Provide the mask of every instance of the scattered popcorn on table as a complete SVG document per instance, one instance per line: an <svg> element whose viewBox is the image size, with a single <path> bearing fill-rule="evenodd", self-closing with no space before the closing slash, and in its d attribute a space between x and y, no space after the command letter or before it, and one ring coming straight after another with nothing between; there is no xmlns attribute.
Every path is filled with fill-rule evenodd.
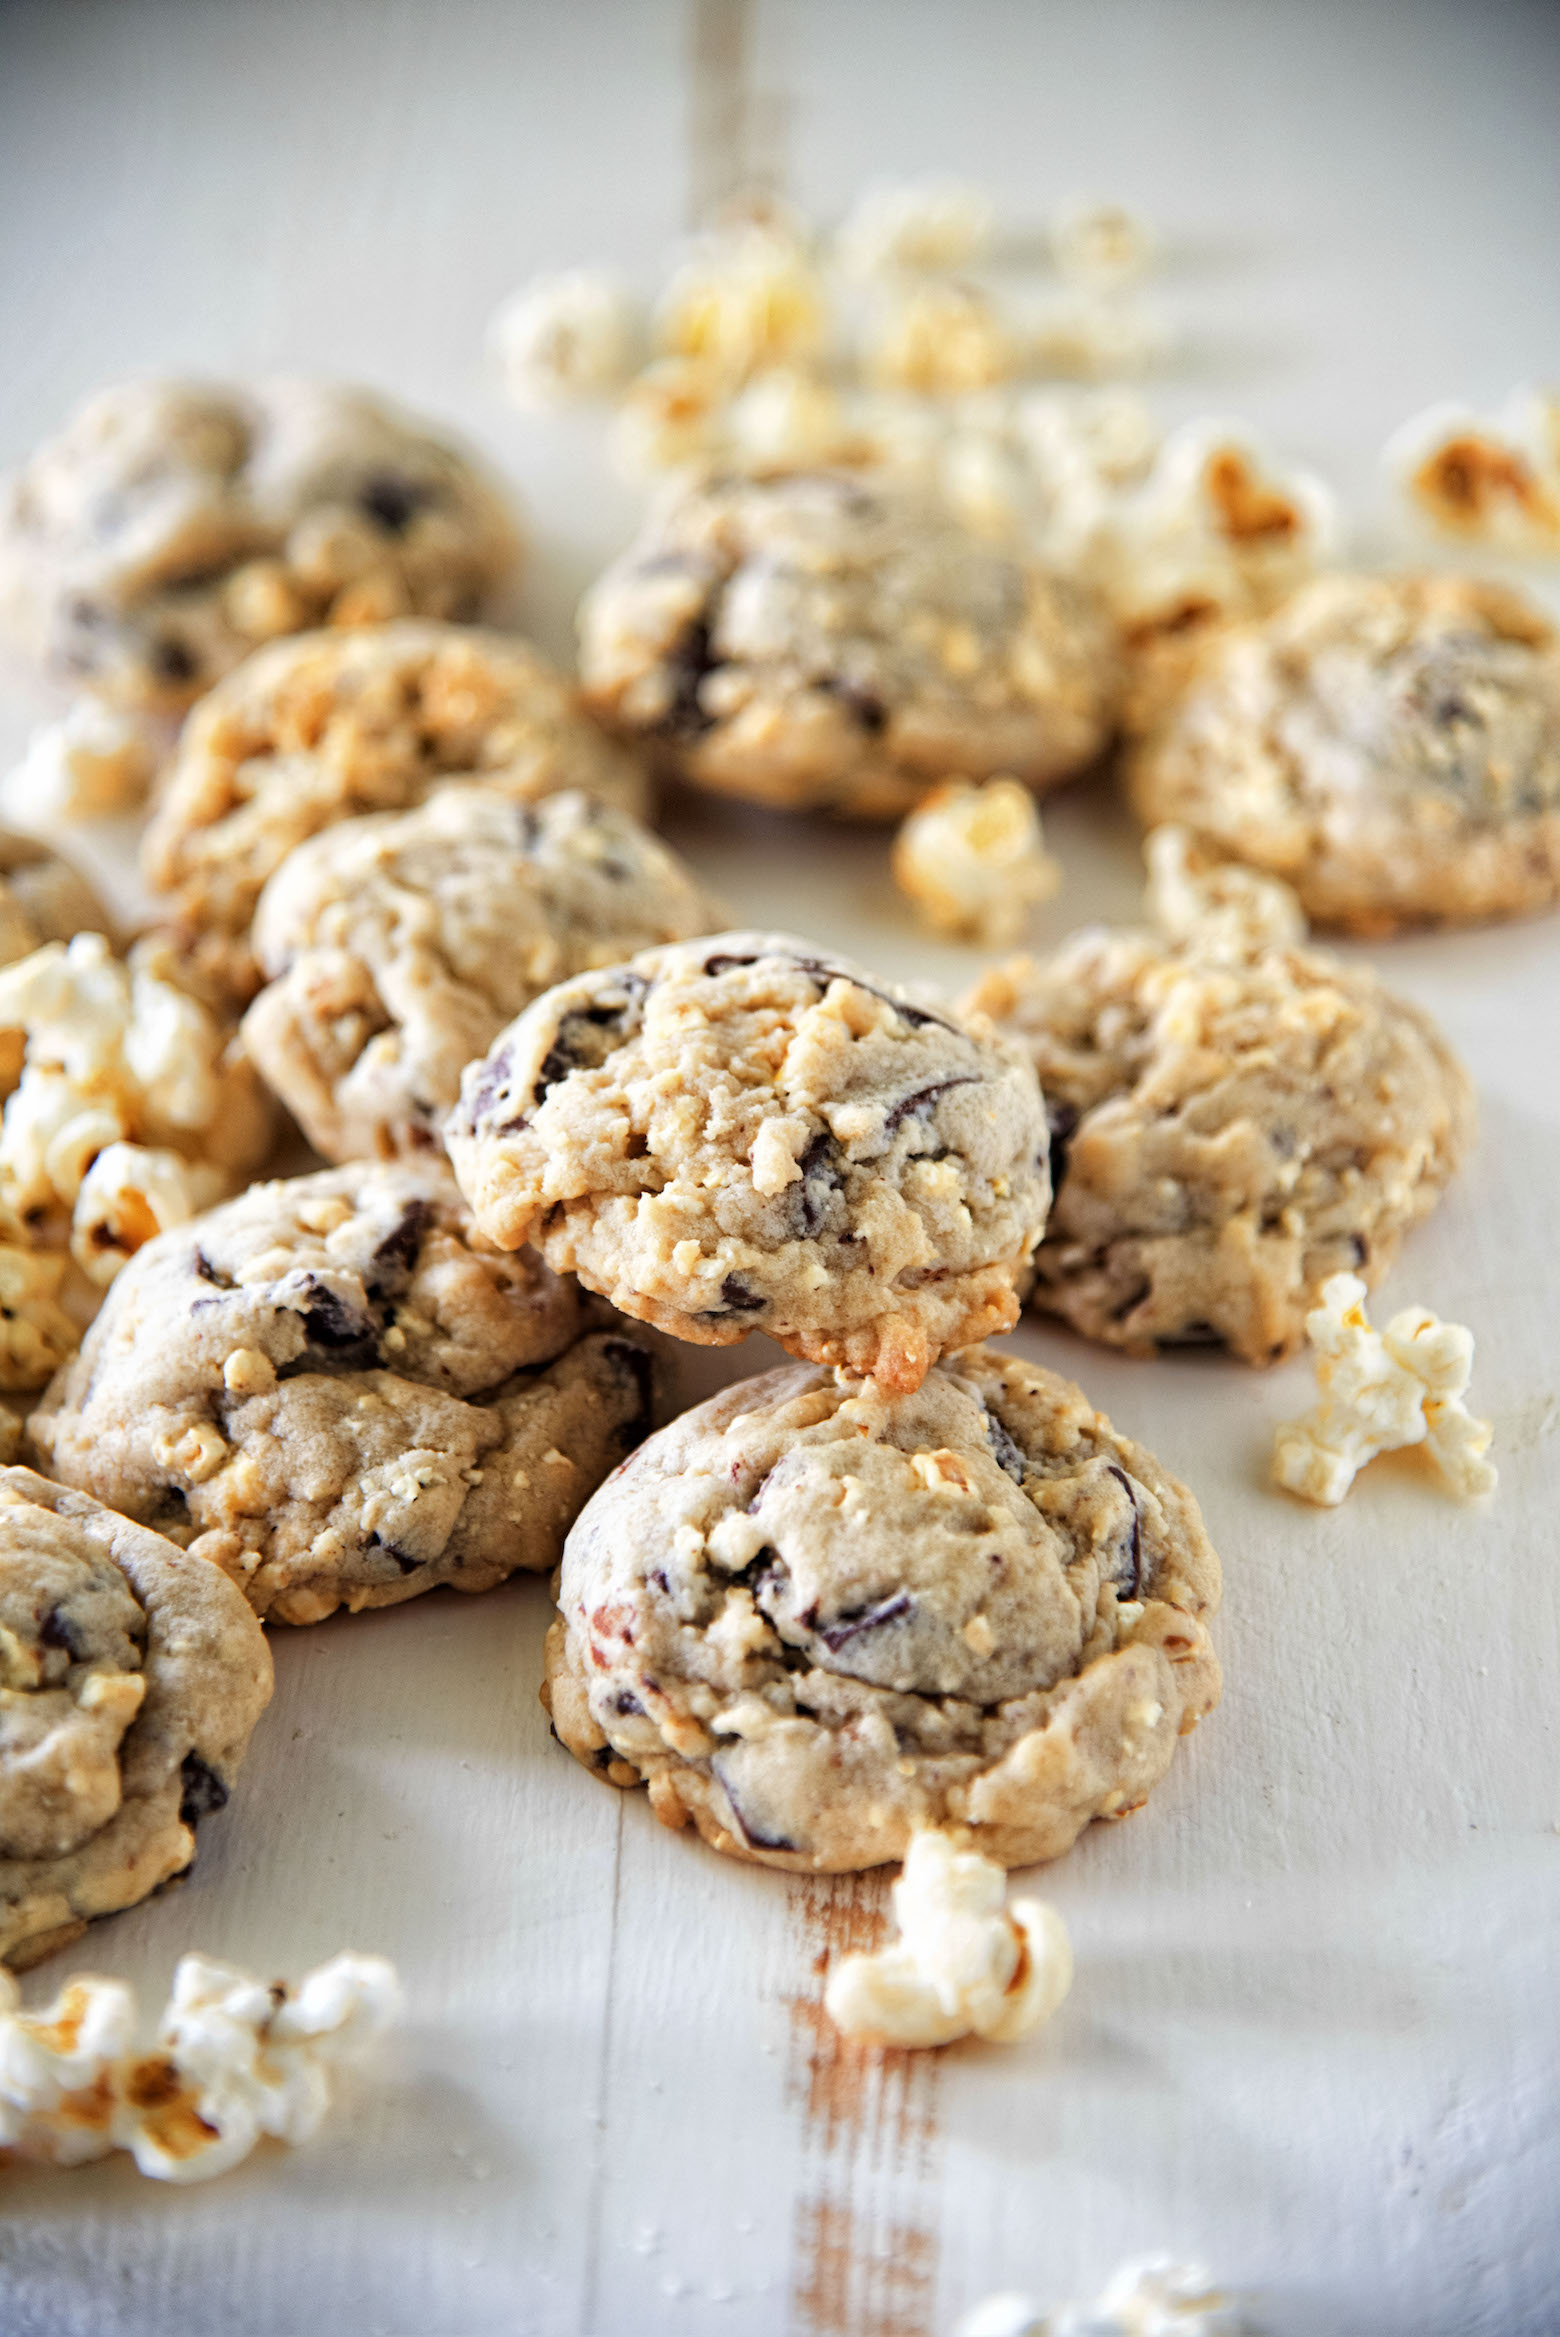
<svg viewBox="0 0 1560 2337"><path fill-rule="evenodd" d="M1202 2266L1180 2264L1158 2255L1122 2266L1094 2301L1073 2301L1046 2310L1019 2293L1007 2292L990 2297L967 2312L957 2324L953 2337L1241 2337L1243 2319L1228 2295L1215 2289Z"/></svg>
<svg viewBox="0 0 1560 2337"><path fill-rule="evenodd" d="M727 382L741 381L766 368L810 361L822 355L829 335L829 311L823 284L803 246L790 235L762 226L750 226L710 237L695 247L674 273L656 308L656 340L665 353L704 365Z"/></svg>
<svg viewBox="0 0 1560 2337"><path fill-rule="evenodd" d="M160 2049L140 2056L131 2051L137 2020L134 1993L125 1983L86 1974L66 1984L53 2004L36 2014L22 2013L17 1982L0 1969L0 2152L70 2167L123 2148L150 2178L185 2183L210 2179L244 2160L264 2135L297 2145L317 2132L329 2106L332 2070L359 2058L400 2017L401 1991L394 1969L385 1959L347 1952L309 1973L295 1991L259 1983L235 1968L195 1954L180 1959L160 2029Z"/></svg>
<svg viewBox="0 0 1560 2337"><path fill-rule="evenodd" d="M1306 1318L1307 1337L1317 1353L1318 1404L1304 1418L1281 1426L1275 1438L1274 1473L1278 1485L1319 1505L1335 1506L1345 1498L1358 1472L1378 1453L1423 1444L1450 1488L1464 1499L1491 1492L1498 1472L1485 1457L1492 1439L1491 1426L1470 1416L1462 1402L1471 1377L1475 1341L1464 1327L1444 1323L1424 1308L1405 1308L1378 1333L1365 1315L1366 1284L1358 1276L1339 1272L1322 1284L1319 1305Z"/></svg>
<svg viewBox="0 0 1560 2337"><path fill-rule="evenodd" d="M1173 344L1168 324L1152 310L1134 302L1104 299L1086 293L1053 299L1037 312L1026 341L1030 363L1041 373L1086 379L1145 374L1165 364Z"/></svg>
<svg viewBox="0 0 1560 2337"><path fill-rule="evenodd" d="M599 398L620 388L634 364L639 338L639 323L633 302L614 278L602 271L577 269L535 277L507 298L495 313L489 328L489 342L511 396L524 405L546 405Z"/></svg>
<svg viewBox="0 0 1560 2337"><path fill-rule="evenodd" d="M1097 287L1114 287L1143 274L1155 254L1156 240L1146 221L1123 204L1076 196L1059 207L1050 225L1050 239L1055 262L1062 274L1079 283Z"/></svg>
<svg viewBox="0 0 1560 2337"><path fill-rule="evenodd" d="M90 1284L104 1285L142 1241L210 1205L259 1162L269 1138L273 1116L257 1077L214 1012L176 983L177 955L167 945L145 940L122 962L98 933L41 948L0 972L0 1070L9 1089L0 1116L0 1282L19 1299L0 1334L0 1387L36 1386L80 1335L60 1309L64 1264L49 1257L68 1248Z"/></svg>
<svg viewBox="0 0 1560 2337"><path fill-rule="evenodd" d="M1267 609L1309 576L1336 548L1338 528L1336 500L1323 482L1308 472L1280 468L1254 434L1238 425L1211 420L1188 423L1167 437L1142 485L1124 499L1100 548L1097 579L1124 624L1147 633L1211 615L1231 617Z"/></svg>
<svg viewBox="0 0 1560 2337"><path fill-rule="evenodd" d="M871 276L896 270L934 272L955 270L981 259L989 248L995 229L995 206L982 190L954 178L897 184L878 182L863 189L837 232L834 243L835 257L848 274Z"/></svg>
<svg viewBox="0 0 1560 2337"><path fill-rule="evenodd" d="M927 396L954 396L981 389L1011 377L1019 366L1018 348L1010 328L991 297L973 285L954 280L929 279L888 303L883 315L869 335L865 351L865 371L881 387L911 390Z"/></svg>
<svg viewBox="0 0 1560 2337"><path fill-rule="evenodd" d="M18 814L34 825L48 818L88 821L136 811L145 803L166 751L146 724L95 699L83 697L60 720L38 727L31 736L24 760L6 781L5 794Z"/></svg>
<svg viewBox="0 0 1560 2337"><path fill-rule="evenodd" d="M1209 854L1187 827L1165 823L1149 831L1142 846L1149 873L1144 906L1150 922L1172 941L1195 941L1202 955L1241 958L1304 941L1309 927L1297 896L1284 881L1235 862L1222 861Z"/></svg>
<svg viewBox="0 0 1560 2337"><path fill-rule="evenodd" d="M1045 849L1041 817L1032 793L1015 779L999 777L981 784L950 783L934 790L902 823L892 850L894 880L935 930L993 948L1010 946L1021 935L1031 907L1051 897L1061 885L1061 870Z"/></svg>
<svg viewBox="0 0 1560 2337"><path fill-rule="evenodd" d="M881 1952L846 1956L830 1973L823 2002L830 2018L845 2034L874 2044L903 2047L937 2046L973 2034L998 2042L1016 2041L1054 2014L1072 1983L1072 1954L1061 1916L1042 1902L1024 1899L1006 1907L1004 1870L976 1853L959 1850L946 1834L926 1830L913 1838L891 1895L901 1939Z"/></svg>
<svg viewBox="0 0 1560 2337"><path fill-rule="evenodd" d="M1441 533L1510 553L1552 555L1560 548L1560 397L1533 390L1518 391L1500 412L1487 418L1457 404L1439 403L1404 424L1389 441L1382 459L1414 514Z"/></svg>

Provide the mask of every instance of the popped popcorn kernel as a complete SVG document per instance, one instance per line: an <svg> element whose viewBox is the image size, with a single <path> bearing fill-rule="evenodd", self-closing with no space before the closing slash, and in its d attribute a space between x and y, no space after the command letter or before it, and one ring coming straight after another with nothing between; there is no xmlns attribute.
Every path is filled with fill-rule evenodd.
<svg viewBox="0 0 1560 2337"><path fill-rule="evenodd" d="M863 188L834 238L835 259L847 273L863 278L895 271L942 272L966 267L984 256L992 242L996 221L995 205L981 189L958 179L946 178L903 183L878 182Z"/></svg>
<svg viewBox="0 0 1560 2337"><path fill-rule="evenodd" d="M1093 293L1075 293L1055 298L1040 307L1027 336L1027 351L1031 364L1042 373L1087 380L1142 375L1164 365L1173 344L1169 325L1153 310L1135 301L1104 299Z"/></svg>
<svg viewBox="0 0 1560 2337"><path fill-rule="evenodd" d="M1337 504L1329 488L1313 474L1281 466L1252 431L1213 420L1189 424L1167 437L1142 485L1119 501L1096 549L1091 572L1125 626L1145 634L1177 629L1191 620L1256 613L1270 607L1310 576L1337 549Z"/></svg>
<svg viewBox="0 0 1560 2337"><path fill-rule="evenodd" d="M660 359L643 370L628 387L618 407L611 434L612 450L619 467L634 479L678 468L708 454L716 444L722 424L722 386L718 376L706 365L685 357Z"/></svg>
<svg viewBox="0 0 1560 2337"><path fill-rule="evenodd" d="M16 1982L0 1970L0 2149L66 2166L124 2149L150 2178L184 2183L208 2179L241 2162L264 2135L297 2145L317 2131L329 2107L332 2071L360 2057L400 2015L401 1994L394 1968L383 1959L348 1952L313 1970L296 1989L259 1983L235 1968L195 1954L180 1959L154 2053L133 2054L136 2000L126 1983L87 1975L68 1983L53 2005L35 2016L22 2013Z"/></svg>
<svg viewBox="0 0 1560 2337"><path fill-rule="evenodd" d="M799 368L775 367L754 375L730 404L723 421L725 452L740 465L751 469L802 467L829 463L843 456L848 438L840 400L830 384L818 374Z"/></svg>
<svg viewBox="0 0 1560 2337"><path fill-rule="evenodd" d="M22 763L7 782L6 792L19 814L35 825L50 817L66 821L90 821L141 809L168 749L146 723L94 699L83 697L61 718L34 729Z"/></svg>
<svg viewBox="0 0 1560 2337"><path fill-rule="evenodd" d="M980 390L1011 377L1019 365L1018 348L1012 331L992 299L975 286L958 281L932 279L918 285L890 304L865 348L865 368L870 378L882 388L911 390L927 396L953 396Z"/></svg>
<svg viewBox="0 0 1560 2337"><path fill-rule="evenodd" d="M1319 1505L1334 1506L1343 1501L1359 1471L1378 1453L1422 1444L1450 1489L1464 1499L1488 1494L1497 1482L1497 1471L1485 1456L1493 1437L1491 1426L1470 1416L1463 1401L1471 1378L1475 1342L1468 1331L1416 1306L1401 1311L1378 1333L1365 1315L1366 1285L1357 1275L1339 1272L1322 1285L1319 1304L1306 1318L1307 1337L1317 1353L1318 1402L1310 1413L1277 1429L1273 1472L1278 1485Z"/></svg>
<svg viewBox="0 0 1560 2337"><path fill-rule="evenodd" d="M121 961L101 934L81 933L67 944L53 942L0 971L0 1044L11 1048L12 1083L0 1114L0 1240L20 1252L70 1252L89 1286L104 1287L141 1243L212 1204L259 1161L268 1139L272 1115L252 1068L232 1051L230 1032L214 1011L176 982L177 956L165 943L143 942ZM0 1379L11 1385L42 1384L11 1375L34 1368L22 1355L26 1341L0 1334ZM62 1325L44 1310L32 1309L42 1351L59 1349ZM58 1292L35 1277L29 1297L51 1302ZM14 1257L5 1269L14 1283L28 1280Z"/></svg>
<svg viewBox="0 0 1560 2337"><path fill-rule="evenodd" d="M1059 206L1050 224L1050 244L1058 269L1077 283L1100 287L1116 287L1145 272L1156 251L1156 238L1147 221L1124 204L1077 195Z"/></svg>
<svg viewBox="0 0 1560 2337"><path fill-rule="evenodd" d="M606 272L580 268L534 277L509 296L496 311L489 326L489 343L511 397L524 406L545 406L600 398L620 388L632 369L640 334L634 305L625 290Z"/></svg>
<svg viewBox="0 0 1560 2337"><path fill-rule="evenodd" d="M1438 533L1515 554L1553 554L1560 545L1560 396L1528 390L1516 392L1501 411L1489 417L1448 401L1436 404L1402 425L1385 447L1382 460L1398 491L1414 515Z"/></svg>
<svg viewBox="0 0 1560 2337"><path fill-rule="evenodd" d="M711 237L695 249L673 275L657 307L656 326L658 345L670 356L693 360L729 383L740 382L766 367L809 361L823 353L830 321L823 285L801 245L789 235L759 226Z"/></svg>
<svg viewBox="0 0 1560 2337"><path fill-rule="evenodd" d="M1046 851L1040 812L1030 791L1012 778L996 778L979 785L952 783L934 790L904 821L893 846L892 867L896 882L933 929L991 947L1007 946L1019 937L1032 907L1054 895L1062 881L1059 865Z"/></svg>
<svg viewBox="0 0 1560 2337"><path fill-rule="evenodd" d="M1006 1877L1000 1867L933 1830L913 1837L891 1896L901 1938L882 1952L848 1955L831 1970L823 2001L830 2018L846 2035L885 2046L936 2046L973 2034L998 2042L1014 2042L1051 2017L1072 1984L1072 1954L1065 1927L1055 1911L1039 1901L1019 1900L1005 1907Z"/></svg>
<svg viewBox="0 0 1560 2337"><path fill-rule="evenodd" d="M1297 896L1286 882L1238 863L1221 861L1206 851L1190 829L1174 824L1161 824L1146 834L1143 849L1149 873L1144 904L1149 921L1170 941L1195 943L1203 957L1242 958L1303 942L1309 927Z"/></svg>
<svg viewBox="0 0 1560 2337"><path fill-rule="evenodd" d="M1198 2264L1181 2264L1161 2254L1121 2266L1095 2300L1073 2300L1049 2309L1014 2291L992 2296L968 2311L957 2323L953 2337L1240 2337L1245 2323L1232 2297L1215 2288L1207 2271Z"/></svg>

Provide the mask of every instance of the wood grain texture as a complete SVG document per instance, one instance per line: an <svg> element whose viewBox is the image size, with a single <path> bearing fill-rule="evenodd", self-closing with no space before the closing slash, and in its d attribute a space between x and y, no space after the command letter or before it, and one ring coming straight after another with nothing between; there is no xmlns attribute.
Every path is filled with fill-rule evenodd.
<svg viewBox="0 0 1560 2337"><path fill-rule="evenodd" d="M1475 1402L1496 1420L1502 1491L1485 1510L1458 1511L1407 1461L1377 1468L1336 1516L1303 1511L1265 1489L1271 1427L1306 1401L1303 1367L1264 1379L1205 1357L1136 1365L1030 1325L1013 1344L1064 1370L1197 1487L1226 1567L1225 1698L1141 1816L1091 1834L1040 1882L1073 1930L1079 1977L1058 2020L1021 2048L876 2059L835 2040L819 2014L826 1959L878 1930L885 1878L805 1883L724 1862L580 1770L551 1743L535 1698L547 1596L532 1582L277 1636L278 1697L189 1885L115 1922L28 1984L36 1998L71 1967L126 1971L155 1999L187 1946L286 1972L350 1943L396 1957L412 1996L400 2052L305 2152L269 2152L204 2193L164 2192L119 2167L5 2177L0 2206L0 2329L6 2337L313 2337L931 2337L987 2290L1088 2291L1125 2255L1169 2247L1256 2291L1272 2337L1548 2337L1560 2280L1553 1947L1560 1925L1555 1495L1560 1405L1553 1199L1560 1177L1560 919L1379 951L1393 981L1439 1014L1479 1076L1484 1136L1474 1164L1387 1285L1476 1328ZM686 12L668 1L30 0L0 14L0 461L9 462L100 380L150 367L314 369L374 380L473 429L522 485L534 539L527 621L566 653L573 599L634 518L589 418L522 418L503 404L480 353L491 306L530 269L605 257L644 284L688 214ZM758 84L786 98L795 193L825 211L874 173L968 170L1021 219L1080 185L1139 201L1178 245L1155 293L1189 337L1165 409L1246 412L1380 519L1374 455L1391 426L1435 395L1493 399L1552 360L1560 165L1552 119L1560 25L1541 7L1055 0L946 9L925 0L757 0ZM673 805L672 833L745 920L790 923L895 973L965 982L975 958L916 934L887 885L882 842L713 805ZM1035 921L1037 941L1136 906L1135 841L1108 798L1076 790L1045 813L1067 886ZM690 1397L771 1359L758 1343L689 1359ZM0 690L0 747L14 748L46 703L16 674Z"/></svg>

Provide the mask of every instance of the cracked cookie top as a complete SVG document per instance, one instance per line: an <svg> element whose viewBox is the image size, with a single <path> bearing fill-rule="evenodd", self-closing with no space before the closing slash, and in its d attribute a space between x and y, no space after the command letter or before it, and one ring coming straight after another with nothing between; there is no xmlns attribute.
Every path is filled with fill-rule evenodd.
<svg viewBox="0 0 1560 2337"><path fill-rule="evenodd" d="M917 1829L943 1825L1009 1866L1059 1854L1091 1818L1135 1807L1166 1769L1177 1738L1217 1702L1219 1673L1204 1626L1219 1600L1219 1569L1192 1496L1140 1447L1119 1436L1074 1385L1036 1367L979 1348L937 1366L914 1395L888 1396L871 1383L796 1365L736 1385L659 1432L588 1506L566 1543L548 1665L553 1721L566 1746L621 1785L648 1781L657 1814L674 1826L691 1818L717 1849L783 1866L831 1872L899 1858Z"/></svg>
<svg viewBox="0 0 1560 2337"><path fill-rule="evenodd" d="M914 1388L940 1351L967 1345L1017 1319L1013 1286L1044 1226L1048 1192L1044 1109L1026 1053L978 1017L965 1023L789 936L732 933L643 953L624 966L577 977L540 997L467 1072L445 1139L479 1226L506 1249L527 1241L625 1311L699 1344L730 1344L761 1328L795 1353L873 1373L891 1387Z"/></svg>
<svg viewBox="0 0 1560 2337"><path fill-rule="evenodd" d="M581 670L591 702L611 725L642 742L661 764L698 784L755 800L872 818L898 817L939 781L1007 773L1042 786L1078 770L1102 749L1114 720L1117 677L1115 630L1083 588L981 541L945 512L902 489L842 472L806 471L768 477L715 477L679 489L656 509L640 537L594 587L581 608Z"/></svg>
<svg viewBox="0 0 1560 2337"><path fill-rule="evenodd" d="M395 1166L365 1163L262 1185L138 1251L73 1363L57 1376L31 1426L55 1473L164 1531L230 1572L259 1612L307 1623L335 1609L393 1603L444 1582L482 1590L517 1568L550 1566L579 1504L649 1425L649 1357L630 1336L598 1332L584 1296L530 1253L497 1254L478 1238L445 1162L430 1158Z"/></svg>
<svg viewBox="0 0 1560 2337"><path fill-rule="evenodd" d="M243 1025L248 1052L319 1151L335 1160L437 1149L439 1125L458 1096L461 1072L531 1000L557 981L652 945L710 931L724 920L682 860L628 814L575 791L524 804L483 785L439 787L421 807L336 823L291 853L265 888L254 923L255 951L268 980Z"/></svg>

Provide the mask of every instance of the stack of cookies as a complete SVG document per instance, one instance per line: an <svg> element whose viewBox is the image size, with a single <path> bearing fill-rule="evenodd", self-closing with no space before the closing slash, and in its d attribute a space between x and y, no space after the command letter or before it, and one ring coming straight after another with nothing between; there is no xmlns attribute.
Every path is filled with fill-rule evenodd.
<svg viewBox="0 0 1560 2337"><path fill-rule="evenodd" d="M852 468L699 478L677 487L583 608L582 688L500 629L518 533L480 464L377 399L293 383L240 392L168 384L104 393L19 476L0 526L0 570L13 616L54 669L172 739L143 849L157 939L121 961L90 895L19 847L0 876L8 1098L0 1134L0 1377L32 1408L0 1487L0 1958L23 1964L187 1866L199 1817L223 1804L270 1680L261 1620L297 1624L558 1567L545 1691L558 1737L584 1763L729 1854L810 1873L875 1866L938 1826L1009 1867L1059 1855L1089 1821L1137 1808L1218 1694L1219 1567L1192 1494L1062 1378L990 1347L1031 1301L1087 1337L1144 1354L1208 1344L1255 1365L1290 1354L1330 1273L1378 1279L1459 1163L1472 1131L1469 1082L1426 1016L1307 941L1303 914L1366 933L1535 908L1560 887L1560 645L1515 596L1438 579L1329 578L1176 647L1134 642L1083 582L987 541L904 485ZM902 989L803 937L742 929L644 822L655 778L817 813L898 817L943 784L1015 776L1037 791L1094 765L1126 726L1130 793L1154 833L1148 922L988 970L961 1005ZM676 1347L734 1345L760 1330L796 1360L677 1413ZM285 1113L325 1166L257 1184Z"/></svg>

